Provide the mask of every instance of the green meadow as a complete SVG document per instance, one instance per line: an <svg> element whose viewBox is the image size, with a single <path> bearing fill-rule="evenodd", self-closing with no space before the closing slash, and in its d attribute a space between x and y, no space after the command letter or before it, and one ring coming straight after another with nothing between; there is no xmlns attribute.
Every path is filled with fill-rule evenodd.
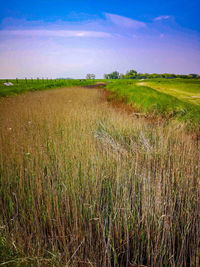
<svg viewBox="0 0 200 267"><path fill-rule="evenodd" d="M95 83L94 80L87 80L75 79L77 80L69 79L26 79L20 79L18 80L0 80L0 97L15 95L32 91L49 90L49 89L65 87L84 86L91 85ZM7 82L7 81L13 83L13 85L11 86L7 86L3 84Z"/></svg>
<svg viewBox="0 0 200 267"><path fill-rule="evenodd" d="M200 80L182 79L175 79L167 80L161 79L155 80L153 80L145 82L146 85L151 87L159 91L163 92L181 99L185 101L190 102L197 105L200 105Z"/></svg>
<svg viewBox="0 0 200 267"><path fill-rule="evenodd" d="M111 100L116 98L121 99L129 104L139 112L144 112L148 115L153 115L155 116L160 115L164 118L176 119L180 122L186 123L189 128L195 129L199 129L200 125L200 80L174 79L163 79L141 80L125 80L110 80L106 87L106 88L112 92L110 96Z"/></svg>

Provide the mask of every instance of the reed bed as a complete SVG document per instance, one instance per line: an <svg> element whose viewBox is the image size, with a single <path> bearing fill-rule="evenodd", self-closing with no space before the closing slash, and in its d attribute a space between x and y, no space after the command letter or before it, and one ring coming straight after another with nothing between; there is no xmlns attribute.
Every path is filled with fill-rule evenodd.
<svg viewBox="0 0 200 267"><path fill-rule="evenodd" d="M0 200L0 265L15 266L182 266L199 266L200 222L199 218L200 210L199 172L200 152L199 140L186 135L181 125L165 124L161 122L150 123L144 118L136 118L130 113L114 108L103 98L101 90L77 88L66 88L54 90L29 93L15 97L0 99L0 175L1 179Z"/></svg>

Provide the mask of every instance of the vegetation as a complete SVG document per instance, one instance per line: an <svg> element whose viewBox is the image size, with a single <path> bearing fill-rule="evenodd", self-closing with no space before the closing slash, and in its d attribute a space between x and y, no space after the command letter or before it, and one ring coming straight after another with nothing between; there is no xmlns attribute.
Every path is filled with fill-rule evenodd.
<svg viewBox="0 0 200 267"><path fill-rule="evenodd" d="M79 79L73 80L75 79L54 79L56 80L48 79L25 79L23 80L18 79L14 80L0 80L0 97L3 96L18 95L16 94L24 93L30 91L34 91L47 90L55 88L63 87L84 86L90 85L94 84L94 81L90 80L85 80ZM14 85L7 86L4 84L7 82L10 82Z"/></svg>
<svg viewBox="0 0 200 267"><path fill-rule="evenodd" d="M144 79L161 78L172 79L176 78L189 79L200 79L200 75L196 74L183 75L181 74L171 74L167 73L159 74L154 73L152 74L145 73L145 74L140 73L136 73L138 72L134 70L130 70L125 73L127 74L119 74L119 72L115 71L109 74L104 74L104 78L107 79Z"/></svg>
<svg viewBox="0 0 200 267"><path fill-rule="evenodd" d="M115 71L109 74L104 74L104 79L119 79L121 77L119 73L120 72Z"/></svg>
<svg viewBox="0 0 200 267"><path fill-rule="evenodd" d="M115 108L106 101L103 91L84 88L64 89L35 92L11 98L2 98L0 102L0 177L1 181L0 194L0 262L5 266L134 266L141 264L148 266L199 266L200 221L199 216L199 171L200 145L199 140L186 135L182 127L173 124L165 125L158 121L149 121L142 118L138 119L119 108ZM116 83L116 87L119 93L124 84ZM140 87L143 96L147 87ZM153 97L157 97L157 91L152 89ZM134 85L127 82L128 90ZM158 91L161 101L164 96ZM148 101L143 105L148 109ZM110 90L115 85L110 83ZM134 88L136 95L139 88Z"/></svg>
<svg viewBox="0 0 200 267"><path fill-rule="evenodd" d="M187 102L190 102L197 105L200 105L200 80L194 79L178 79L174 80L158 79L154 79L152 80L143 82L143 85L149 86L161 92L163 92L171 95L181 99Z"/></svg>
<svg viewBox="0 0 200 267"><path fill-rule="evenodd" d="M106 88L114 93L110 95L110 99L117 98L126 102L133 106L135 110L146 113L150 116L156 116L160 115L165 118L176 119L180 121L185 123L190 130L199 130L200 128L200 81L196 80L166 80L161 79L157 80L150 80L147 82L141 82L129 80L119 80L111 81L107 84Z"/></svg>
<svg viewBox="0 0 200 267"><path fill-rule="evenodd" d="M86 79L95 79L95 74L87 74L86 77Z"/></svg>

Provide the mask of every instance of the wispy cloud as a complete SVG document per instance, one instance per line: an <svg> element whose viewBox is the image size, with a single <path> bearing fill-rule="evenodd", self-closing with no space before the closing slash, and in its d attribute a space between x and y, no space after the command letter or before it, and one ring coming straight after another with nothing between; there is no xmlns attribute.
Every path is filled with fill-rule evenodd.
<svg viewBox="0 0 200 267"><path fill-rule="evenodd" d="M105 13L106 19L110 21L114 24L120 27L131 28L137 29L141 28L146 27L146 24L143 22L128 18L128 17L121 16L114 14L109 13Z"/></svg>
<svg viewBox="0 0 200 267"><path fill-rule="evenodd" d="M157 21L166 20L170 18L170 16L166 15L162 15L164 16L159 16L155 18L154 17L154 21Z"/></svg>
<svg viewBox="0 0 200 267"><path fill-rule="evenodd" d="M0 78L11 77L39 77L39 75L45 77L49 76L56 77L83 77L88 73L94 72L100 78L102 74L117 69L122 72L132 68L134 63L134 68L142 72L179 72L186 73L191 72L198 73L199 69L200 56L199 49L199 37L192 33L186 33L177 26L172 16L167 15L156 17L153 21L144 23L127 17L108 13L103 13L103 17L98 15L93 17L71 20L67 17L63 20L46 21L42 20L34 21L23 19L8 18L0 23ZM167 28L165 24L160 22L167 22Z"/></svg>
<svg viewBox="0 0 200 267"><path fill-rule="evenodd" d="M28 36L32 36L51 37L84 37L103 38L112 37L112 34L105 32L87 31L69 30L2 30L0 33L1 35Z"/></svg>

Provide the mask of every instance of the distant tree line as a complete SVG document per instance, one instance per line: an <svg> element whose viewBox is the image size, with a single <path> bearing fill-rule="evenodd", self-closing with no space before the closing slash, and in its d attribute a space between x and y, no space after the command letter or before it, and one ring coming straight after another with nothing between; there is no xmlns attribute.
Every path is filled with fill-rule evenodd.
<svg viewBox="0 0 200 267"><path fill-rule="evenodd" d="M86 77L86 79L95 79L95 74L87 74Z"/></svg>
<svg viewBox="0 0 200 267"><path fill-rule="evenodd" d="M163 78L169 79L178 78L183 78L196 79L200 79L200 75L196 74L190 74L186 75L178 74L171 74L167 73L159 74L154 73L150 74L146 73L144 74L136 72L138 71L132 70L130 70L125 73L127 74L120 73L117 71L115 71L109 74L104 74L104 78L107 79L138 79Z"/></svg>

